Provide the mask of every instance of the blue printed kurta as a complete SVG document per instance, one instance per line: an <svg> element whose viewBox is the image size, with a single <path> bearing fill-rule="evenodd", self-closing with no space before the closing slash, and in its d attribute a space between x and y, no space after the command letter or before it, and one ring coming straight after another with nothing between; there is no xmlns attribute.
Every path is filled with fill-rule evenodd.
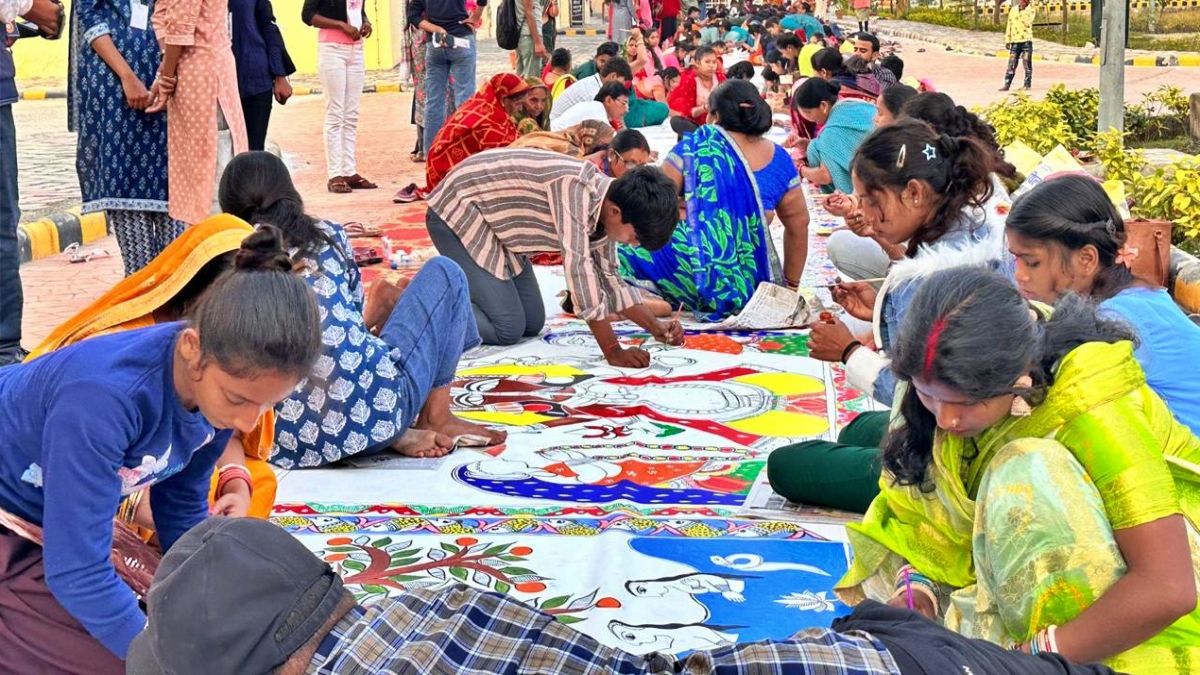
<svg viewBox="0 0 1200 675"><path fill-rule="evenodd" d="M152 27L148 21L144 31L131 27L132 0L79 0L72 4L68 128L78 133L76 162L85 213L107 210L167 212L167 126L165 113L149 115L128 107L120 80L91 47L92 41L104 35L109 35L118 50L147 88L151 86L160 63L160 50ZM146 0L148 15L154 12L154 0Z"/></svg>
<svg viewBox="0 0 1200 675"><path fill-rule="evenodd" d="M387 344L364 328L363 310L364 290L359 269L350 257L350 242L341 226L322 222L323 227L341 250L326 244L315 255L302 258L305 268L302 274L315 293L322 323L323 350L309 376L300 382L291 395L276 406L276 439L269 461L283 468L312 467L330 463L368 450L386 446L407 429L417 410L407 411L400 395L399 371Z"/></svg>

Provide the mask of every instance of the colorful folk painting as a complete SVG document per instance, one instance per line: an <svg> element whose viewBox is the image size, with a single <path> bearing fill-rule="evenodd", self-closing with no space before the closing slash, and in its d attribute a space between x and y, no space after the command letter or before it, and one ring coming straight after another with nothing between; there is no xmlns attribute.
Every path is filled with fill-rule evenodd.
<svg viewBox="0 0 1200 675"><path fill-rule="evenodd" d="M832 387L823 364L805 358L789 361L787 370L758 354L726 355L679 350L654 356L651 368L632 372L606 366L598 351L578 348L549 353L537 345L527 345L517 350L463 364L454 383L453 410L459 416L483 423L543 430L631 418L695 430L714 437L714 442L768 448L800 440L830 437L833 428Z"/></svg>
<svg viewBox="0 0 1200 675"><path fill-rule="evenodd" d="M296 535L312 552L333 566L360 602L369 603L416 588L442 587L457 582L513 596L610 645L636 653L655 651L682 652L765 638L785 638L802 628L825 625L848 610L833 597L832 585L847 569L847 551L844 542L826 538L801 524L732 517L703 517L704 511L682 512L691 517L667 517L664 511L590 508L534 511L483 509L485 515L473 515L470 509L402 508L399 515L389 507L318 513L319 505L278 506L273 521Z"/></svg>

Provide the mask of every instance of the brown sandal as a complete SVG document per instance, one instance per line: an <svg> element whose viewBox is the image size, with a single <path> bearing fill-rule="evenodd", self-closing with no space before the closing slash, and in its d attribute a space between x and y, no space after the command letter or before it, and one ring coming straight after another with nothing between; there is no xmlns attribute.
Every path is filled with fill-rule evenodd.
<svg viewBox="0 0 1200 675"><path fill-rule="evenodd" d="M330 193L343 194L351 193L352 189L344 177L335 177L330 179L327 184L327 188Z"/></svg>
<svg viewBox="0 0 1200 675"><path fill-rule="evenodd" d="M345 183L352 189L374 189L378 188L378 185L364 178L359 174L357 173L353 175L344 177Z"/></svg>

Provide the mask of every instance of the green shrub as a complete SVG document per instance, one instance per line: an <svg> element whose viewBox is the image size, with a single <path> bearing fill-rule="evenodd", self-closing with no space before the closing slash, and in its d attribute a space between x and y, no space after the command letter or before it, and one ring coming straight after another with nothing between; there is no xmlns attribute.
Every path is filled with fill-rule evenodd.
<svg viewBox="0 0 1200 675"><path fill-rule="evenodd" d="M1045 100L1059 106L1063 117L1078 143L1086 148L1096 136L1100 96L1098 88L1089 88L1077 90L1069 90L1062 84L1055 84L1047 94Z"/></svg>
<svg viewBox="0 0 1200 675"><path fill-rule="evenodd" d="M1068 149L1076 148L1076 138L1061 108L1052 101L1035 101L1024 93L1018 93L976 112L994 127L999 145L1003 147L1020 140L1043 155L1061 143Z"/></svg>

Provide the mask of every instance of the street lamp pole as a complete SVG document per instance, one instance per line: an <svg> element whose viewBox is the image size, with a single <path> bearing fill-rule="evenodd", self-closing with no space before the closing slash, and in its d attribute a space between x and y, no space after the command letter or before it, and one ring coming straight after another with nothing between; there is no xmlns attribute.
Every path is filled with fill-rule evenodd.
<svg viewBox="0 0 1200 675"><path fill-rule="evenodd" d="M1124 116L1124 60L1127 28L1126 15L1127 9L1125 0L1103 0L1103 7L1101 37L1101 49L1100 96L1098 130L1104 132L1113 129L1123 132Z"/></svg>

